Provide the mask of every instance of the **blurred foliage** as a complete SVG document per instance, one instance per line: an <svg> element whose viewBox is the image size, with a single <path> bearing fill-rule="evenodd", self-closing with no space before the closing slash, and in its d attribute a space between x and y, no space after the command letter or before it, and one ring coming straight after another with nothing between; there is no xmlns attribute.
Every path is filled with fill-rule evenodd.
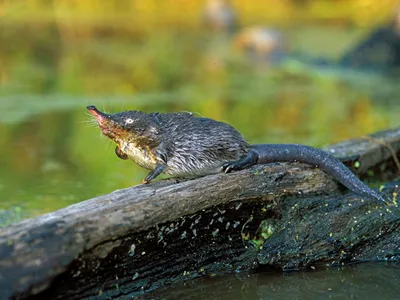
<svg viewBox="0 0 400 300"><path fill-rule="evenodd" d="M94 104L110 112L132 109L151 111L191 111L232 124L252 143L302 143L321 146L381 129L398 125L399 110L394 96L398 95L397 81L378 75L327 69L318 69L289 60L277 67L249 62L233 44L231 36L224 34L213 34L202 28L201 13L205 1L183 0L138 0L134 1L112 0L107 1L93 0L7 0L0 3L2 27L0 31L0 146L0 208L6 209L12 219L19 219L22 211L37 214L49 211L98 195L139 183L147 172L131 163L118 159L114 154L114 145L100 135L98 128L87 126L86 105ZM239 14L241 26L260 24L279 28L291 42L290 50L298 50L317 56L321 55L335 59L360 39L365 32L389 20L397 1L347 0L316 1L298 0L237 1L232 1ZM6 224L10 220L0 214Z"/></svg>
<svg viewBox="0 0 400 300"><path fill-rule="evenodd" d="M205 0L107 0L87 0L83 1L77 0L5 0L0 5L0 15L11 21L41 20L52 20L56 18L64 23L73 22L77 28L83 25L101 26L106 23L136 31L131 27L132 23L139 24L141 28L150 28L157 25L198 27L199 23L198 15L204 5ZM368 0L257 0L250 1L233 0L232 3L239 12L243 24L254 23L267 23L284 24L298 22L321 20L336 23L351 23L362 25L376 24L388 19L393 10L398 3L396 0L384 0L380 1ZM91 29L80 30L89 34Z"/></svg>
<svg viewBox="0 0 400 300"><path fill-rule="evenodd" d="M220 37L210 37L209 33L202 30L201 13L205 1L172 0L102 1L97 0L77 1L28 0L24 1L4 1L1 5L3 29L0 33L1 81L2 93L43 93L50 92L92 95L112 94L127 95L140 91L165 92L186 85L202 85L204 80L220 83L217 88L223 88L226 77L233 72L241 74L247 71L239 68L237 53L232 48L231 41ZM309 1L269 0L267 6L264 1L233 1L243 27L248 24L261 24L280 27L287 34L293 48L310 53L320 53L338 57L363 30L350 28L354 25L366 25L367 29L386 21L390 18L397 1L389 0L377 2L365 0L341 1ZM317 22L336 25L325 34L324 29L315 31L315 24L309 28L303 26ZM303 32L298 34L300 24ZM345 29L336 30L338 25ZM291 31L296 27L296 35Z"/></svg>

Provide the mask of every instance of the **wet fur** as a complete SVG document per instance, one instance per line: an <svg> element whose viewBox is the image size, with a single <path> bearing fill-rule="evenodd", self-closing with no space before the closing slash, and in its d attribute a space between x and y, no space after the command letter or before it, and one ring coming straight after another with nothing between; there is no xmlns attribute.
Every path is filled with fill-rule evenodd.
<svg viewBox="0 0 400 300"><path fill-rule="evenodd" d="M221 172L221 166L230 161L235 161L246 155L250 146L244 139L239 132L230 125L207 118L197 117L190 113L154 113L148 114L136 111L129 111L109 116L120 125L128 118L135 122L125 127L130 132L121 137L110 136L117 144L123 152L139 165L153 171L157 163L166 165L164 173L174 176L181 176L188 177L199 176Z"/></svg>
<svg viewBox="0 0 400 300"><path fill-rule="evenodd" d="M237 160L246 155L250 146L244 139L238 131L228 124L219 122L211 119L195 117L189 113L171 113L167 114L158 114L154 116L158 121L162 129L163 143L159 146L160 150L165 152L168 166L165 173L176 176L198 176L221 172L221 167L224 163Z"/></svg>

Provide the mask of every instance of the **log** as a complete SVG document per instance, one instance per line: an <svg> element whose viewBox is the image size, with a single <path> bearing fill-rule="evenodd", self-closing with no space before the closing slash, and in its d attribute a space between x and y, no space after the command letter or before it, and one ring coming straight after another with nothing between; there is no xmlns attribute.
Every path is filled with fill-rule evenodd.
<svg viewBox="0 0 400 300"><path fill-rule="evenodd" d="M345 141L326 148L325 150L339 159L361 178L384 182L399 176L400 164L398 156L400 145L399 141L398 141L399 127L394 129L375 133L368 136L361 137Z"/></svg>
<svg viewBox="0 0 400 300"><path fill-rule="evenodd" d="M169 179L123 189L70 206L51 213L14 224L0 230L0 283L1 299L80 299L146 295L150 291L174 283L199 277L219 275L268 267L276 267L286 270L341 264L356 261L398 259L400 251L400 215L397 202L399 180L386 184L383 191L391 200L388 206L366 199L345 190L329 176L309 165L294 163L273 163L229 174L216 174L192 180ZM396 163L391 163L394 154L400 154L400 127L375 134L367 138L351 140L326 149L352 165L357 159L358 173L362 177L374 169L374 174L391 174L387 178L392 181L399 173Z"/></svg>

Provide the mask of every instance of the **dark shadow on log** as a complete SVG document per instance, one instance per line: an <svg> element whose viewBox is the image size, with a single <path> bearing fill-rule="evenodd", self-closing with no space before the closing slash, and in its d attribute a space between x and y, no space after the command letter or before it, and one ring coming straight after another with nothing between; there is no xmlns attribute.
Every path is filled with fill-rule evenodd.
<svg viewBox="0 0 400 300"><path fill-rule="evenodd" d="M338 184L321 171L304 164L276 163L229 174L219 174L192 180L165 180L121 190L73 205L52 213L24 221L0 230L0 284L1 298L80 299L98 296L104 298L139 295L166 285L198 277L218 275L248 270L256 270L265 266L288 270L328 264L333 265L356 261L398 259L400 240L400 214L397 206L398 181L387 185L383 192L393 201L387 206L338 189ZM400 128L375 134L372 140L368 138L346 142L330 148L343 160L353 163L357 159L358 173L361 177L375 168L374 174L392 174L386 179L391 180L400 173L395 164L390 164L393 152L400 155ZM378 167L386 163L386 169ZM390 145L390 150L382 144Z"/></svg>

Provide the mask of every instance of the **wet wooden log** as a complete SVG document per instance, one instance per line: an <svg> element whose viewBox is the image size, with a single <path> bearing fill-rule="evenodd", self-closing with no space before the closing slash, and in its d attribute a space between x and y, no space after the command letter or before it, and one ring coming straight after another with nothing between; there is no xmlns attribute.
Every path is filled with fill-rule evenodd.
<svg viewBox="0 0 400 300"><path fill-rule="evenodd" d="M364 179L371 179L383 182L388 181L400 175L400 164L398 155L400 146L398 138L400 127L393 129L380 132L370 135L345 141L326 148L325 150L344 162L349 168L360 177Z"/></svg>
<svg viewBox="0 0 400 300"><path fill-rule="evenodd" d="M376 259L395 259L399 257L400 233L400 213L396 206L399 181L388 184L384 190L391 203L387 206L358 196L343 189L327 175L319 170L303 164L275 163L229 174L219 174L192 180L165 180L120 190L67 207L61 210L15 224L0 231L0 284L1 298L74 299L84 299L96 296L100 298L143 295L147 292L172 283L202 276L211 276L272 266L283 270ZM356 166L360 176L367 174L373 169L375 174L391 174L392 179L400 174L392 154L400 154L400 127L361 140L354 140L328 148L344 160Z"/></svg>

